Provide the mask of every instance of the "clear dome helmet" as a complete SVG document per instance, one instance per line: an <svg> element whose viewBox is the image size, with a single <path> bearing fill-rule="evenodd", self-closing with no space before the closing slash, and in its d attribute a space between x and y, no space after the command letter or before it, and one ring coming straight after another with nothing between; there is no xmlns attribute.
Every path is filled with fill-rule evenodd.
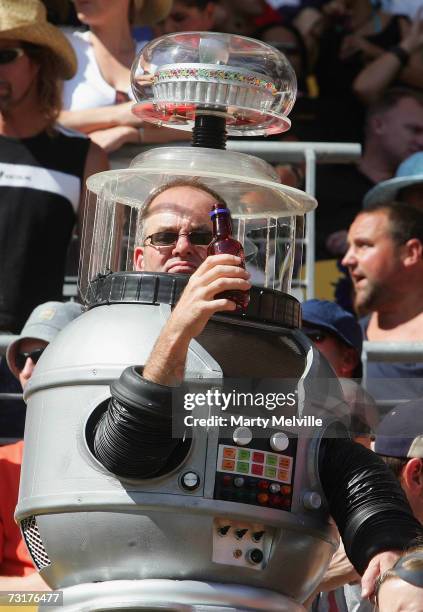
<svg viewBox="0 0 423 612"><path fill-rule="evenodd" d="M247 262L253 284L290 293L293 268L301 263L300 246L304 224L296 220L316 206L315 200L303 192L280 183L277 173L270 164L254 156L224 150L227 135L254 136L278 133L289 129L290 121L287 116L295 102L296 88L295 73L284 55L268 44L236 35L206 32L189 32L164 36L147 44L135 60L132 70L132 85L136 100L133 112L145 122L193 132L193 146L175 146L150 149L137 156L127 169L114 170L91 176L87 182L87 196L78 288L86 300L91 281L99 275L113 272L134 270L134 250L141 239L141 221L145 207L159 187L174 181L194 180L216 191L227 203L234 221L234 236L243 243Z"/></svg>

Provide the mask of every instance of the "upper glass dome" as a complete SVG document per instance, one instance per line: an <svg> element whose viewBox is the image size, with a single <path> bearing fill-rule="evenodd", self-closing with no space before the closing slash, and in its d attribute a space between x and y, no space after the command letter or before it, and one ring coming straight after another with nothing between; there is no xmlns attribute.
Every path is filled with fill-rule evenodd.
<svg viewBox="0 0 423 612"><path fill-rule="evenodd" d="M132 87L137 103L133 110L140 119L154 123L184 130L191 130L196 116L200 114L215 114L226 118L226 130L229 135L261 135L278 133L288 130L291 124L287 117L295 101L297 87L295 73L285 56L275 48L260 41L236 35L212 32L187 32L167 35L152 41L143 48L133 64L131 77Z"/></svg>

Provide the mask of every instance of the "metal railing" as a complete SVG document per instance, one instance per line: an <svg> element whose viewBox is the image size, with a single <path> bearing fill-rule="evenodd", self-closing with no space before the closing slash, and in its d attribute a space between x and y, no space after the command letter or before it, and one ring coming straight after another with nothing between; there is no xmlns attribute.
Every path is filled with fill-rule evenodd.
<svg viewBox="0 0 423 612"><path fill-rule="evenodd" d="M376 342L366 341L363 343L362 358L363 370L362 385L366 390L369 384L368 369L368 364L373 362L392 363L423 363L423 342L402 342L380 341ZM377 403L387 408L393 407L402 401L407 401L407 397L402 400L394 399L381 399Z"/></svg>

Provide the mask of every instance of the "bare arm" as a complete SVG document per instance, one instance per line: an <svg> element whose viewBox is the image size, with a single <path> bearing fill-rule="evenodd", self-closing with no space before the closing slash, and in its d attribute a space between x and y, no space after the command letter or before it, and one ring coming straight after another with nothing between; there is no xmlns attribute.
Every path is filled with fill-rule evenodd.
<svg viewBox="0 0 423 612"><path fill-rule="evenodd" d="M398 77L406 85L422 87L423 62L420 51L423 47L423 10L420 10L411 26L405 21L402 27L404 32L399 48L411 57L404 67L400 58L388 50L364 68L354 80L353 89L358 98L366 104L372 103Z"/></svg>
<svg viewBox="0 0 423 612"><path fill-rule="evenodd" d="M235 289L240 290L248 290L251 286L248 272L239 266L241 259L232 255L215 255L207 258L191 277L183 293L159 337L143 370L143 375L145 379L164 385L173 386L178 384L183 380L186 358L190 341L201 333L211 316L217 312L229 312L235 310L235 303L227 299L218 298L214 297L223 291Z"/></svg>
<svg viewBox="0 0 423 612"><path fill-rule="evenodd" d="M132 112L132 107L134 103L131 101L120 104L81 110L63 110L59 116L59 122L68 127L86 133L118 126L127 126L140 127L142 123Z"/></svg>
<svg viewBox="0 0 423 612"><path fill-rule="evenodd" d="M108 153L111 153L117 150L125 144L160 144L170 142L191 140L192 136L190 132L173 129L159 127L152 124L144 123L142 128L138 128L126 125L111 127L106 129L96 130L90 133L90 138Z"/></svg>

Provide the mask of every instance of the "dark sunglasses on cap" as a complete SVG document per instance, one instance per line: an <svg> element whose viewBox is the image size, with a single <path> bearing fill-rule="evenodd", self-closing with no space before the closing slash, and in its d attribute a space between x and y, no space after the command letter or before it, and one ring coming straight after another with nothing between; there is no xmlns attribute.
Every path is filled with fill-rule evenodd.
<svg viewBox="0 0 423 612"><path fill-rule="evenodd" d="M44 351L46 347L36 349L30 352L24 353L26 352L20 352L16 354L15 359L15 363L18 370L21 371L24 369L27 359L29 358L36 364Z"/></svg>
<svg viewBox="0 0 423 612"><path fill-rule="evenodd" d="M19 47L12 48L4 48L0 49L0 65L8 64L13 62L19 57L24 56L24 49Z"/></svg>
<svg viewBox="0 0 423 612"><path fill-rule="evenodd" d="M201 246L208 246L211 242L213 237L212 232L202 231L194 231L187 233L181 233L170 231L163 231L154 233L146 237L144 243L145 245L148 240L150 245L160 247L171 246L175 245L181 236L186 236L192 245Z"/></svg>
<svg viewBox="0 0 423 612"><path fill-rule="evenodd" d="M304 332L307 337L313 342L317 343L322 342L327 338L329 334L327 332L319 331L315 330L317 331L306 331Z"/></svg>

